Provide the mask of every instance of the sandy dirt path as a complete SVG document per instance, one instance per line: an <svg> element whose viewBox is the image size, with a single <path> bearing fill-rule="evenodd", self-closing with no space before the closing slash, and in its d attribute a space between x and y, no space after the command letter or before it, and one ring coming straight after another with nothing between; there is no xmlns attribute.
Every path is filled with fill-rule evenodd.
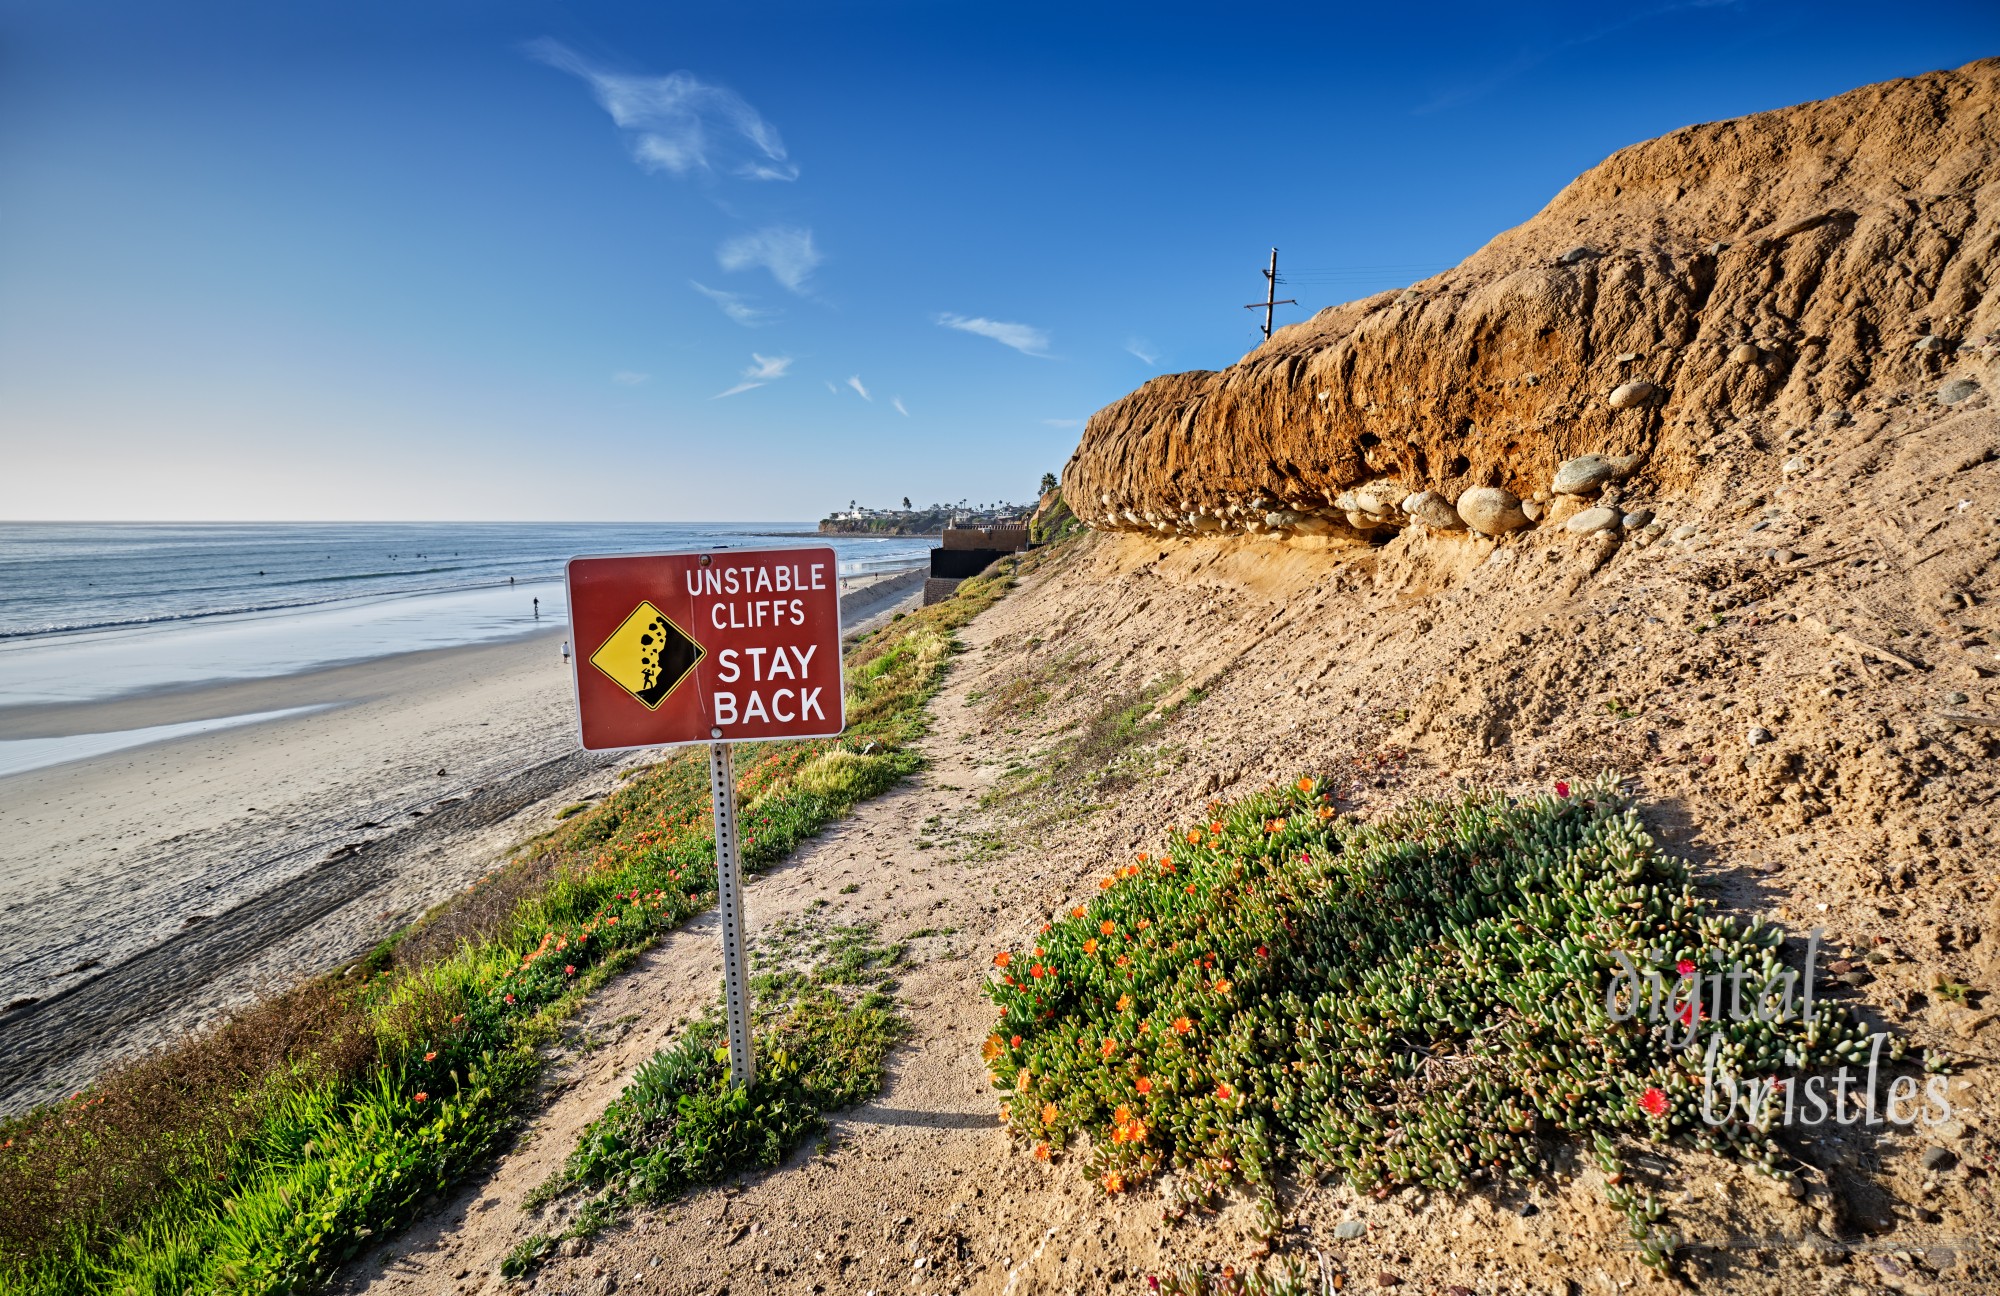
<svg viewBox="0 0 2000 1296"><path fill-rule="evenodd" d="M1068 894L1074 867L1010 861L1003 875L992 852L995 821L980 804L1006 765L981 711L967 704L986 676L977 666L983 646L1012 627L1004 615L1010 599L962 632L968 650L931 706L935 728L923 746L933 763L914 783L872 802L747 889L753 940L783 928L874 923L882 940L907 942L910 960L897 994L913 1032L893 1058L891 1079L880 1099L834 1119L831 1141L776 1172L702 1192L601 1237L580 1255L554 1259L536 1277L532 1290L689 1292L736 1290L860 1291L876 1283L901 1290L928 1270L956 1291L977 1274L982 1290L1003 1290L1014 1261L1102 1254L1073 1232L1095 1197L1073 1173L1041 1172L1044 1188L1028 1205L992 1192L991 1172L1023 1163L1008 1152L978 1055L992 1015L978 987L990 950L1031 930L1044 904L1022 899L1024 891ZM561 1231L566 1207L526 1213L522 1199L557 1169L581 1132L627 1084L638 1067L716 997L721 958L711 915L670 936L600 994L572 1025L546 1086L541 1112L493 1170L404 1237L355 1264L333 1290L345 1293L495 1292L518 1289L498 1275L505 1254L530 1235ZM1106 1212L1142 1233L1141 1209Z"/></svg>

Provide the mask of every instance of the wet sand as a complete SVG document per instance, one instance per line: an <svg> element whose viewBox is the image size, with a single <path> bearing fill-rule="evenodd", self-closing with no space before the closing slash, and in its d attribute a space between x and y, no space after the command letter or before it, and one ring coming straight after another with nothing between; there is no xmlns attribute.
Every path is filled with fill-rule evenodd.
<svg viewBox="0 0 2000 1296"><path fill-rule="evenodd" d="M498 645L428 651L304 674L187 689L123 701L0 708L0 739L61 736L317 705L311 713L187 737L0 778L0 1062L0 1114L74 1090L112 1061L171 1040L239 1005L354 957L496 864L516 841L548 825L555 808L613 785L617 768L649 754L597 755L577 750L569 673L559 652L567 628L558 623L542 634ZM923 575L910 572L856 586L843 597L843 618L850 631L912 602Z"/></svg>

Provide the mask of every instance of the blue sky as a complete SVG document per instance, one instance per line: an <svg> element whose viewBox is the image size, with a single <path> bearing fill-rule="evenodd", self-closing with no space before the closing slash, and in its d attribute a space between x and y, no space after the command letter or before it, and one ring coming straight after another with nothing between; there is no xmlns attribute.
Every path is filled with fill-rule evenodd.
<svg viewBox="0 0 2000 1296"><path fill-rule="evenodd" d="M1738 115L2000 53L2000 5L1947 0L1916 8L1845 2L1338 6L1271 4L646 3L378 0L0 3L0 519L808 519L849 501L1023 499L1069 455L1087 415L1157 372L1226 366L1254 345L1262 262L1276 243L1306 311L1414 280L1456 262L1615 148L1689 123Z"/></svg>

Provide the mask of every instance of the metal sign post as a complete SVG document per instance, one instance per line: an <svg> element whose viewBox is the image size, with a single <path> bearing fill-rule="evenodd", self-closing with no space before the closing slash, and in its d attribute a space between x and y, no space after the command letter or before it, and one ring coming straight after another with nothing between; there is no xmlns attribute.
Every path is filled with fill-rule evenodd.
<svg viewBox="0 0 2000 1296"><path fill-rule="evenodd" d="M709 750L731 1080L742 1087L754 1084L744 903L731 745L740 741L837 737L845 728L837 555L825 545L801 548L577 557L567 565L567 590L576 651L571 662L581 745L588 750L632 750L705 743Z"/></svg>
<svg viewBox="0 0 2000 1296"><path fill-rule="evenodd" d="M720 920L723 949L723 974L729 1045L731 1083L747 1088L755 1083L755 1061L749 1025L749 993L744 930L739 839L737 834L732 744L712 741L709 746Z"/></svg>

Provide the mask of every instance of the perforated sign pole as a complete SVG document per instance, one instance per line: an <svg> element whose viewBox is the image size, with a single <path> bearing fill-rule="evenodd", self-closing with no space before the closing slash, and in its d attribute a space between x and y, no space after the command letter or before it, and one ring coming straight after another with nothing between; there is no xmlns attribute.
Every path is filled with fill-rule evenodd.
<svg viewBox="0 0 2000 1296"><path fill-rule="evenodd" d="M598 752L704 744L709 752L731 1080L745 1088L755 1083L746 948L747 935L732 750L736 742L833 738L844 732L844 712L837 554L827 546L576 557L567 567L568 605L577 652L571 665L581 746Z"/></svg>
<svg viewBox="0 0 2000 1296"><path fill-rule="evenodd" d="M744 936L742 882L736 815L732 744L714 741L709 745L720 919L723 945L723 974L729 1042L729 1063L732 1083L747 1088L755 1083L755 1061L749 1028L749 993Z"/></svg>

